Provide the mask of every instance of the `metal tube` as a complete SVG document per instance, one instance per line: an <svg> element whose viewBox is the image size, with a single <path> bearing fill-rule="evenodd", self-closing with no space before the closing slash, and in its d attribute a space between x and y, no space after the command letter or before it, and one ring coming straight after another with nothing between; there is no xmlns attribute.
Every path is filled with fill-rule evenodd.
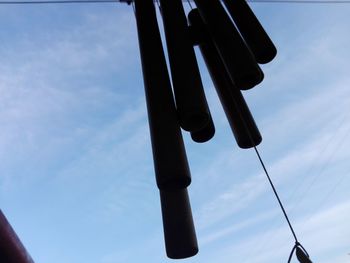
<svg viewBox="0 0 350 263"><path fill-rule="evenodd" d="M178 122L171 86L162 45L158 26L156 16L153 0L135 0L135 10L143 75L147 106L150 131L157 185L159 189L181 189L186 187L191 183L191 178L181 131Z"/></svg>
<svg viewBox="0 0 350 263"><path fill-rule="evenodd" d="M277 53L277 49L253 12L249 6L246 0L223 0L226 7L231 16L239 30L245 41L254 55L258 63L264 64L269 62L273 60Z"/></svg>
<svg viewBox="0 0 350 263"><path fill-rule="evenodd" d="M181 189L183 190L168 191L160 190L160 196L162 211L164 234L167 257L174 259L180 259L190 257L196 255L198 252L198 246L192 215L188 194L187 189Z"/></svg>
<svg viewBox="0 0 350 263"><path fill-rule="evenodd" d="M206 38L206 41L199 44L200 49L210 74L229 123L237 143L242 148L250 148L258 145L262 140L261 135L246 103L242 94L232 81L227 73L224 65L213 43L210 38ZM190 12L188 16L191 26L196 27L201 32L206 32L206 27L197 9L195 9Z"/></svg>
<svg viewBox="0 0 350 263"><path fill-rule="evenodd" d="M8 221L0 209L0 263L34 263L33 259L30 256L27 252L25 248L18 237Z"/></svg>
<svg viewBox="0 0 350 263"><path fill-rule="evenodd" d="M190 36L186 17L181 0L160 0L161 9L165 34L173 87L177 109L181 127L187 131L196 131L205 127L209 120L209 114L205 96L200 75L199 70Z"/></svg>
<svg viewBox="0 0 350 263"><path fill-rule="evenodd" d="M214 137L215 133L215 126L213 122L211 115L210 118L206 126L200 130L199 131L191 132L191 136L192 140L198 143L203 143L208 141Z"/></svg>
<svg viewBox="0 0 350 263"><path fill-rule="evenodd" d="M235 82L238 88L242 90L246 90L251 88L258 84L263 80L263 76L253 55L244 42L219 0L194 0L197 6L201 16L207 25L210 35L213 40L227 71L233 82Z"/></svg>
<svg viewBox="0 0 350 263"><path fill-rule="evenodd" d="M253 12L250 8L246 0L223 0L224 3L227 9L239 30L245 41L254 55L255 58L258 63L263 64L270 62L275 57L277 53L277 49Z"/></svg>

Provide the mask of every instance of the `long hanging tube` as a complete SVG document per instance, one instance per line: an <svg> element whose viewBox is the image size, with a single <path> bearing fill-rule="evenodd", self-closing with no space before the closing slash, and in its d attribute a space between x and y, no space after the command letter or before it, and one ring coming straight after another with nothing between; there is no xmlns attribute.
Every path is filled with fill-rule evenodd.
<svg viewBox="0 0 350 263"><path fill-rule="evenodd" d="M167 46L173 86L174 94L181 127L187 131L197 131L205 127L209 120L209 112L201 80L198 66L188 30L187 21L181 0L160 0L161 9Z"/></svg>
<svg viewBox="0 0 350 263"><path fill-rule="evenodd" d="M174 259L180 259L190 257L196 255L198 252L198 246L192 215L188 194L187 189L183 189L179 190L169 191L161 190L160 195L162 211L164 234L167 257Z"/></svg>
<svg viewBox="0 0 350 263"><path fill-rule="evenodd" d="M231 16L239 30L245 41L254 55L257 62L263 64L267 63L273 60L277 53L277 49L253 12L249 6L246 0L223 0L226 7Z"/></svg>
<svg viewBox="0 0 350 263"><path fill-rule="evenodd" d="M135 13L137 25L144 83L148 113L150 131L157 185L159 189L182 189L188 186L191 182L191 178L184 145L178 121L169 77L157 22L153 0L135 0Z"/></svg>
<svg viewBox="0 0 350 263"><path fill-rule="evenodd" d="M217 92L234 135L237 143L242 148L250 148L258 145L263 140L246 103L241 93L229 77L218 53L214 45L209 37L202 37L206 41L199 44L200 49ZM197 9L193 9L188 15L189 22L194 29L193 30L197 29L197 32L201 32L205 33L207 29Z"/></svg>
<svg viewBox="0 0 350 263"><path fill-rule="evenodd" d="M239 89L244 90L252 88L263 80L263 75L253 55L242 39L239 33L220 2L220 0L194 0L197 6L201 16L206 24L211 37L219 53L229 75L236 84Z"/></svg>
<svg viewBox="0 0 350 263"><path fill-rule="evenodd" d="M8 221L0 209L0 263L34 263L33 259L30 256L23 245Z"/></svg>

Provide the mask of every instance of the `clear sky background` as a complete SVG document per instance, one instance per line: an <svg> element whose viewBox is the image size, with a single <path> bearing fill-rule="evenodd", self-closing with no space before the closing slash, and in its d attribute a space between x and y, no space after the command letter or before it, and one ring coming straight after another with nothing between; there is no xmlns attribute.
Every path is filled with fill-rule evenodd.
<svg viewBox="0 0 350 263"><path fill-rule="evenodd" d="M38 263L145 263L172 262L165 254L158 192L155 183L134 15L131 7L124 4L88 4L83 5L19 6L0 5L0 206L33 258ZM278 48L278 55L274 61L263 67L265 78L262 84L244 94L263 136L263 141L259 148L288 212L300 240L317 263L350 263L350 134L350 30L350 5L267 4L251 3L252 7ZM189 189L200 251L197 256L181 261L191 263L275 263L286 262L294 242L271 190L253 151L238 149L202 60L198 55L203 80L217 132L209 143L197 144L191 141L189 134L183 133L193 180Z"/></svg>

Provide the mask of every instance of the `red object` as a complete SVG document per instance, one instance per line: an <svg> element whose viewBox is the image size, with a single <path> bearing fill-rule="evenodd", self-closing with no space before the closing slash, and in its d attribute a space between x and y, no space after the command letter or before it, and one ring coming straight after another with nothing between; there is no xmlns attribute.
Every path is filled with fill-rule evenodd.
<svg viewBox="0 0 350 263"><path fill-rule="evenodd" d="M34 263L33 259L30 256L27 252L25 248L18 237L8 221L0 209L0 263Z"/></svg>

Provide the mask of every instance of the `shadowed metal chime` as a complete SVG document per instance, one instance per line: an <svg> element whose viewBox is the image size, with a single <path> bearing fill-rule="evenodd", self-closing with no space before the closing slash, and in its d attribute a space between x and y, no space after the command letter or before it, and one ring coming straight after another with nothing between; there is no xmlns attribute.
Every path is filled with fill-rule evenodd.
<svg viewBox="0 0 350 263"><path fill-rule="evenodd" d="M155 7L153 0L134 0L140 51L154 163L157 184L159 188L166 250L168 257L176 259L190 257L198 253L198 246L187 189L191 182L191 177L182 136L181 129L190 132L192 140L196 142L206 142L214 136L215 129L205 96L193 45L198 45L208 69L237 143L240 148L250 148L260 144L262 138L240 90L247 90L262 82L264 75L258 64L270 62L276 54L276 49L248 5L237 0L226 0L225 4L235 23L234 24L219 0L194 0L198 9L192 10L188 15L189 26L181 0L160 0L160 7L164 28L171 75L171 82L169 75L158 26Z"/></svg>
<svg viewBox="0 0 350 263"><path fill-rule="evenodd" d="M171 85L168 73L155 11L153 0L135 0L135 9L144 82L152 146L157 185L160 191L163 221L166 249L168 257L173 258L183 258L193 256L198 252L198 248L189 201L186 188L191 183L191 178L177 114L171 89Z"/></svg>
<svg viewBox="0 0 350 263"><path fill-rule="evenodd" d="M194 9L189 13L188 18L193 30L199 38L197 42L212 79L222 105L238 145L242 148L250 148L257 145L261 142L262 138L248 107L240 91L229 76L212 40L208 34L207 29L197 9Z"/></svg>
<svg viewBox="0 0 350 263"><path fill-rule="evenodd" d="M219 0L195 0L198 9L203 20L206 24L211 38L213 41L229 75L236 84L239 89L244 90L252 88L263 80L263 74L250 50L247 46L222 5Z"/></svg>
<svg viewBox="0 0 350 263"><path fill-rule="evenodd" d="M187 24L186 16L182 4L182 0L160 0L161 9L167 46L169 61L175 98L180 124L183 129L187 131L194 132L200 130L205 127L209 120L209 112L196 59Z"/></svg>

